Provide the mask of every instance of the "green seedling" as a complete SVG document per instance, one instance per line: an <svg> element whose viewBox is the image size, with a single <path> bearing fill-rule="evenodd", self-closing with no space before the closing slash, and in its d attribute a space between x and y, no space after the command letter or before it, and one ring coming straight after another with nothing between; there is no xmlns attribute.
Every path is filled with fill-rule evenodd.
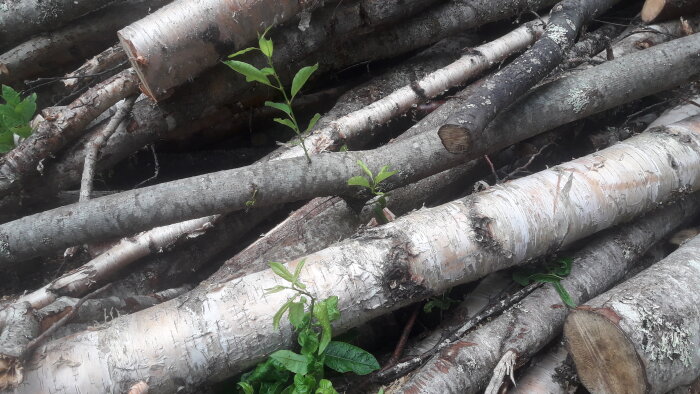
<svg viewBox="0 0 700 394"><path fill-rule="evenodd" d="M379 369L379 364L373 355L366 351L349 343L331 340L333 336L331 323L340 318L337 296L332 296L320 301L308 290L306 284L302 283L299 277L305 262L301 260L292 274L282 263L270 262L269 265L274 273L288 283L267 289L267 294L285 291L293 293L274 315L272 324L277 330L285 314L297 334L297 341L300 348L298 353L290 350L280 350L271 354L267 360L257 365L254 370L243 375L238 385L241 391L246 394L262 393L281 394L299 394L303 393L330 394L337 393L331 381L324 378L325 368L341 373L352 372L359 375L365 375Z"/></svg>
<svg viewBox="0 0 700 394"><path fill-rule="evenodd" d="M31 135L32 129L29 124L36 111L36 101L37 97L35 93L21 99L20 94L10 87L2 84L2 98L5 102L0 105L0 153L5 153L11 150L15 147L15 136L26 138Z"/></svg>
<svg viewBox="0 0 700 394"><path fill-rule="evenodd" d="M257 82L270 87L280 92L283 98L282 102L265 101L265 105L283 112L287 118L274 118L274 121L292 129L296 135L303 149L308 162L312 162L304 142L305 135L314 127L321 115L316 113L309 122L306 128L302 131L292 108L292 104L294 99L312 75L318 68L318 64L301 68L294 77L289 91L284 87L272 61L274 46L272 40L266 38L269 28L262 34L258 36L258 47L249 47L227 56L232 59L249 52L258 51L264 55L268 66L260 69L246 62L235 60L223 61L226 65L235 71L245 76L247 82Z"/></svg>
<svg viewBox="0 0 700 394"><path fill-rule="evenodd" d="M366 188L377 198L373 208L375 219L381 224L385 224L389 222L384 213L383 209L387 207L387 198L390 194L378 190L381 183L391 176L397 173L397 171L389 171L388 166L383 166L375 177L363 161L358 160L357 163L367 176L354 176L348 180L348 185L354 186L358 186Z"/></svg>
<svg viewBox="0 0 700 394"><path fill-rule="evenodd" d="M551 283L564 303L571 308L575 308L576 306L567 290L561 285L561 280L570 275L572 263L572 259L568 258L562 258L553 263L548 263L544 265L543 269L522 269L516 270L513 274L513 280L523 286L526 286L533 282Z"/></svg>

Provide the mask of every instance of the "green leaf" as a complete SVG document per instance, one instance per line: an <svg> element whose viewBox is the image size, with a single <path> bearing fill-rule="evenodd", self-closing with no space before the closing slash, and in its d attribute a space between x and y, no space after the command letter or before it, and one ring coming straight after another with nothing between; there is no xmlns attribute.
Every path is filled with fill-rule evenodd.
<svg viewBox="0 0 700 394"><path fill-rule="evenodd" d="M20 94L11 87L6 85L2 85L2 98L5 100L6 104L12 107L16 107L20 102Z"/></svg>
<svg viewBox="0 0 700 394"><path fill-rule="evenodd" d="M273 328L275 329L279 329L279 326L281 319L286 311L289 309L293 301L293 297L284 304L280 308L275 314L273 317Z"/></svg>
<svg viewBox="0 0 700 394"><path fill-rule="evenodd" d="M253 386L246 382L239 382L238 385L244 394L254 394L254 390Z"/></svg>
<svg viewBox="0 0 700 394"><path fill-rule="evenodd" d="M277 285L278 286L273 286L275 287L264 289L266 290L266 294L271 294L276 293L289 288L285 286Z"/></svg>
<svg viewBox="0 0 700 394"><path fill-rule="evenodd" d="M566 277L570 275L573 260L570 258L563 258L558 260L555 266L551 268L551 273L562 277Z"/></svg>
<svg viewBox="0 0 700 394"><path fill-rule="evenodd" d="M303 268L305 264L305 259L303 259L298 262L294 272L293 277L294 282L298 282L298 279ZM296 284L299 285L300 285L300 283ZM305 286L301 287L304 288L305 288Z"/></svg>
<svg viewBox="0 0 700 394"><path fill-rule="evenodd" d="M388 166L384 166L377 175L374 179L376 185L380 183L384 180L397 173L397 171L388 171Z"/></svg>
<svg viewBox="0 0 700 394"><path fill-rule="evenodd" d="M305 311L304 310L304 304L301 302L292 302L289 307L289 319L291 324L297 329L301 328Z"/></svg>
<svg viewBox="0 0 700 394"><path fill-rule="evenodd" d="M13 133L23 138L27 138L31 135L32 131L31 127L28 125L24 125L26 126L20 126L14 127L11 129Z"/></svg>
<svg viewBox="0 0 700 394"><path fill-rule="evenodd" d="M0 143L0 153L6 153L10 151L14 148L14 144L11 145L9 144Z"/></svg>
<svg viewBox="0 0 700 394"><path fill-rule="evenodd" d="M305 132L309 132L316 124L320 118L322 116L318 113L316 113L309 122L309 123L305 131Z"/></svg>
<svg viewBox="0 0 700 394"><path fill-rule="evenodd" d="M284 103L273 102L269 101L265 101L264 105L273 108L277 109L285 113L289 116L291 117L293 113L293 111L290 106Z"/></svg>
<svg viewBox="0 0 700 394"><path fill-rule="evenodd" d="M294 279L292 274L284 265L284 264L277 262L269 262L268 264L274 273L276 274L283 279L289 282L293 283Z"/></svg>
<svg viewBox="0 0 700 394"><path fill-rule="evenodd" d="M315 388L316 384L316 380L313 376L307 375L302 375L298 374L294 376L294 389L293 393L298 394L312 394Z"/></svg>
<svg viewBox="0 0 700 394"><path fill-rule="evenodd" d="M275 70L272 68L270 67L266 67L259 70L264 73L266 75L270 76L275 75Z"/></svg>
<svg viewBox="0 0 700 394"><path fill-rule="evenodd" d="M331 341L328 345L325 351L325 365L334 370L341 373L352 372L359 375L365 375L377 370L381 367L374 356L370 353L356 346L343 342Z"/></svg>
<svg viewBox="0 0 700 394"><path fill-rule="evenodd" d="M576 308L576 304L573 301L570 295L560 282L556 282L552 284L564 303L569 307L572 308Z"/></svg>
<svg viewBox="0 0 700 394"><path fill-rule="evenodd" d="M362 169L369 177L372 182L373 184L374 182L374 177L372 173L366 165L362 160L358 160L357 163Z"/></svg>
<svg viewBox="0 0 700 394"><path fill-rule="evenodd" d="M318 353L322 354L330 342L332 337L332 328L330 324L330 320L328 314L328 307L325 301L320 301L322 302L317 302L314 306L313 315L318 321L321 327L321 338L319 344L319 348Z"/></svg>
<svg viewBox="0 0 700 394"><path fill-rule="evenodd" d="M321 379L319 382L318 386L314 394L338 394L338 393L334 388L332 382L326 379Z"/></svg>
<svg viewBox="0 0 700 394"><path fill-rule="evenodd" d="M276 122L286 126L297 132L297 129L295 125L290 119L274 118L273 120Z"/></svg>
<svg viewBox="0 0 700 394"><path fill-rule="evenodd" d="M228 66L235 71L245 76L247 82L256 81L265 85L273 87L268 78L263 72L252 65L241 61L230 60L223 62Z"/></svg>
<svg viewBox="0 0 700 394"><path fill-rule="evenodd" d="M318 63L313 66L308 66L304 67L298 71L294 77L292 82L291 93L291 97L294 98L301 89L306 83L310 77L318 68Z"/></svg>
<svg viewBox="0 0 700 394"><path fill-rule="evenodd" d="M301 353L304 355L312 355L318 350L319 342L318 334L310 328L307 328L299 332L297 340L301 348Z"/></svg>
<svg viewBox="0 0 700 394"><path fill-rule="evenodd" d="M259 37L259 47L261 51L266 57L271 58L273 53L273 43L271 39L269 39L265 38L265 34L264 34Z"/></svg>
<svg viewBox="0 0 700 394"><path fill-rule="evenodd" d="M241 382L245 382L253 385L261 381L287 381L290 374L281 364L272 359L268 358L265 362L259 363L253 371L243 374L241 378Z"/></svg>
<svg viewBox="0 0 700 394"><path fill-rule="evenodd" d="M276 382L261 382L258 394L277 394L280 392L281 388L286 382L278 381L274 381Z"/></svg>
<svg viewBox="0 0 700 394"><path fill-rule="evenodd" d="M288 350L280 350L271 354L270 358L280 363L286 369L294 373L303 375L308 372L309 360L306 356L298 354Z"/></svg>
<svg viewBox="0 0 700 394"><path fill-rule="evenodd" d="M36 94L32 94L24 99L20 103L15 106L14 110L19 116L23 123L28 123L32 118L37 109L36 102Z"/></svg>
<svg viewBox="0 0 700 394"><path fill-rule="evenodd" d="M359 186L369 188L371 187L370 184L369 180L363 176L354 176L348 180L348 185L353 186Z"/></svg>
<svg viewBox="0 0 700 394"><path fill-rule="evenodd" d="M340 316L340 312L338 308L338 304L339 298L336 296L329 296L324 302L327 308L329 321L333 321L337 320Z"/></svg>
<svg viewBox="0 0 700 394"><path fill-rule="evenodd" d="M227 56L229 57L227 58L231 59L244 54L248 52L258 50L258 48L253 47L249 47L236 52Z"/></svg>
<svg viewBox="0 0 700 394"><path fill-rule="evenodd" d="M531 283L530 276L529 272L527 272L523 270L517 270L512 274L512 278L514 281L522 286L526 286L530 284Z"/></svg>
<svg viewBox="0 0 700 394"><path fill-rule="evenodd" d="M535 273L537 274L533 274L529 277L531 281L550 283L555 283L559 282L562 278L556 275L552 274Z"/></svg>

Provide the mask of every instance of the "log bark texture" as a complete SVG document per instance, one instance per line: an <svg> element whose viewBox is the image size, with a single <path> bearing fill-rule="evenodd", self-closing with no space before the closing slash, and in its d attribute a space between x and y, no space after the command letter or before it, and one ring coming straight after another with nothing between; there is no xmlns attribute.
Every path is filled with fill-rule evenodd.
<svg viewBox="0 0 700 394"><path fill-rule="evenodd" d="M126 1L122 0L85 0L77 2L73 0L51 0L47 1L37 0L4 1L0 8L0 44L0 50L23 41L35 34L52 31L84 15L114 3Z"/></svg>
<svg viewBox="0 0 700 394"><path fill-rule="evenodd" d="M649 23L655 22L680 16L688 16L700 10L700 1L696 0L646 0L641 12L641 17L644 22Z"/></svg>
<svg viewBox="0 0 700 394"><path fill-rule="evenodd" d="M390 393L398 393L475 393L484 388L490 379L493 369L504 354L511 349L517 352L519 359L528 359L559 334L569 312L552 286L547 285L535 291L509 310L473 331L432 359L421 369L414 374L399 388ZM697 212L700 207L700 195L693 195L686 201L654 212L632 223L599 235L574 255L571 274L561 282L576 303L581 303L613 286L644 254L649 247L669 233L686 219L686 214ZM602 393L612 393L616 391L596 391Z"/></svg>
<svg viewBox="0 0 700 394"><path fill-rule="evenodd" d="M533 175L491 188L486 192L434 208L422 210L306 257L306 266L300 278L319 297L339 295L342 315L336 327L339 332L423 298L564 246L603 229L631 219L669 199L700 188L700 118L643 134L596 153ZM285 322L279 331L272 328L271 316L288 295L284 292L266 295L264 289L283 283L270 269L227 282L205 283L186 296L116 320L101 328L52 342L42 347L26 366L24 383L14 391L32 393L51 386L56 392L75 391L90 392L123 391L147 375L153 394L193 389L205 381L216 381L240 372L274 350L292 345L292 328ZM298 262L289 263L292 270Z"/></svg>
<svg viewBox="0 0 700 394"><path fill-rule="evenodd" d="M544 130L682 83L698 73L700 41L693 35L602 65L569 78L558 80L541 88L525 98L518 111L509 111L470 144L468 153L454 154L445 151L437 135L427 133L371 151L321 154L308 165L305 158L285 159L176 181L104 197L26 217L0 226L0 266L46 252L80 243L115 237L178 221L244 208L254 189L259 189L256 205L261 207L294 199L298 200L323 195L338 195L357 196L357 188L348 186L347 179L360 173L355 160L361 159L375 171L385 165L398 170L397 174L388 179L386 187L391 189L442 171L467 159L479 157L534 135ZM551 112L551 117L540 117L541 112ZM657 78L661 72L666 78Z"/></svg>
<svg viewBox="0 0 700 394"><path fill-rule="evenodd" d="M585 387L592 392L664 393L678 386L691 384L700 374L700 291L700 237L695 237L663 260L636 276L573 311L567 319L564 333L580 378Z"/></svg>

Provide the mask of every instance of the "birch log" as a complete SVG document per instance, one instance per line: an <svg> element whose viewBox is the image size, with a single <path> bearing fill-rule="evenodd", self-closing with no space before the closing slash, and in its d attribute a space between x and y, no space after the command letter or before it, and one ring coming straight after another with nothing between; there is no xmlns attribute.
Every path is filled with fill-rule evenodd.
<svg viewBox="0 0 700 394"><path fill-rule="evenodd" d="M424 209L308 256L301 278L318 297L339 296L342 315L336 327L339 332L428 296L557 249L598 231L633 218L670 199L700 188L700 119L694 119L642 134L594 154L435 208ZM284 323L279 331L272 328L271 316L288 295L284 292L266 295L264 289L283 283L270 269L227 282L205 283L186 296L116 320L98 329L81 333L46 344L26 366L24 382L13 392L30 393L50 389L52 393L122 391L147 376L152 394L191 390L205 382L217 381L240 372L275 350L292 345L292 327ZM664 220L657 228L662 228L670 220ZM298 261L289 264L293 270Z"/></svg>
<svg viewBox="0 0 700 394"><path fill-rule="evenodd" d="M244 208L254 189L259 189L255 205L261 207L286 201L304 199L322 195L342 195L358 197L357 187L347 186L347 179L362 173L356 163L359 158L375 171L385 165L400 171L385 182L389 190L442 171L468 159L482 156L534 135L544 130L685 82L698 73L700 41L693 35L651 48L646 51L607 63L569 78L557 80L526 98L523 105L505 113L486 132L472 138L468 150L460 154L446 153L436 133L425 133L372 151L333 153L316 156L309 165L304 158L284 159L180 180L99 198L29 216L0 226L0 266L52 250L136 232L157 226L226 211ZM543 111L551 112L548 117L538 116ZM659 78L661 72L666 78Z"/></svg>
<svg viewBox="0 0 700 394"><path fill-rule="evenodd" d="M494 368L503 355L510 350L515 351L519 360L527 359L561 333L568 311L553 287L548 285L536 290L514 307L476 329L432 359L398 388L391 390L390 394L405 393L439 394L450 393L475 393L483 389L489 381ZM700 207L700 195L696 194L680 204L670 206L647 215L632 223L599 235L580 250L574 253L571 274L561 282L576 303L581 303L611 287L624 276L629 269L635 266L646 250L687 219L686 214L697 212ZM600 393L617 393L614 391L596 391ZM529 393L537 391L523 391Z"/></svg>
<svg viewBox="0 0 700 394"><path fill-rule="evenodd" d="M700 237L695 237L663 260L638 275L571 312L564 327L565 336L582 384L592 392L664 393L678 386L691 384L700 374L700 282Z"/></svg>

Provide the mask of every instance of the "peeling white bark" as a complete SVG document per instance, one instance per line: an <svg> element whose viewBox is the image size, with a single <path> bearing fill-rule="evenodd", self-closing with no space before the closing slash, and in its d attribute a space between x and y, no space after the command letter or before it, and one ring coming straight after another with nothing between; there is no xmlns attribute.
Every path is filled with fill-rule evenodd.
<svg viewBox="0 0 700 394"><path fill-rule="evenodd" d="M485 192L431 209L424 209L308 256L301 278L317 296L339 295L342 316L335 328L340 331L425 297L548 252L605 228L630 219L682 193L700 188L700 118L639 135L597 153L509 183L497 186ZM192 389L205 381L217 381L240 372L273 351L292 344L291 326L283 325L280 331L272 330L271 317L288 295L284 292L265 296L265 289L283 283L273 272L267 270L227 282L207 283L185 296L116 320L104 327L52 342L40 348L25 370L25 380L15 393L47 392L51 393L124 391L147 375L152 393L165 393Z"/></svg>

